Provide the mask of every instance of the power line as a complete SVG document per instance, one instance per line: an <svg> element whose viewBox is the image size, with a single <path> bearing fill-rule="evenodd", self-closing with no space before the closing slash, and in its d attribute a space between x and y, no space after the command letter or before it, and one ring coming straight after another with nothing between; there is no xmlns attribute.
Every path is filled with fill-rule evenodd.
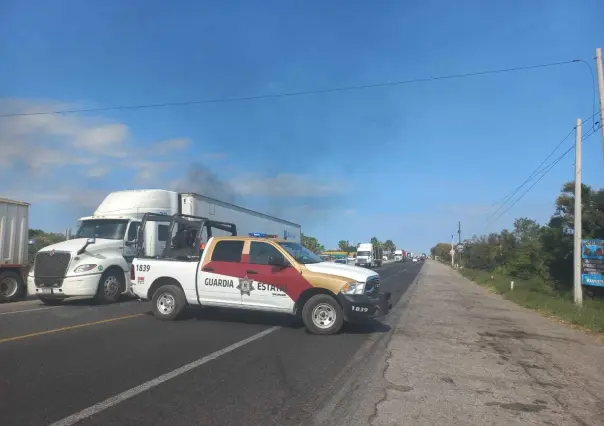
<svg viewBox="0 0 604 426"><path fill-rule="evenodd" d="M179 106L251 101L258 100L282 98L350 91L386 87L391 87L418 83L452 79L473 77L485 75L527 70L557 66L580 62L583 60L577 59L572 60L501 69L465 73L398 81L352 86L291 92L282 93L241 97L220 98L190 101L118 106L93 108L20 113L16 113L0 114L0 118L41 115L47 115L77 113L100 112L118 110L130 110Z"/></svg>
<svg viewBox="0 0 604 426"><path fill-rule="evenodd" d="M494 211L485 221L485 223L489 221L489 219L496 215L509 201L513 196L517 193L529 182L536 177L539 172L541 168L546 162L558 149L574 132L575 128L573 127L569 133L561 140L549 154L539 165L524 182L517 187L509 194L505 198L497 210Z"/></svg>
<svg viewBox="0 0 604 426"><path fill-rule="evenodd" d="M547 161L558 149L573 133L577 127L573 127L569 133L560 141L548 155L531 174L526 180L506 196L504 198L499 207L492 213L487 217L483 223L486 223L502 209L509 201L514 195L518 193L521 189L538 175L542 171L541 168ZM601 111L597 111L583 122L586 123L593 119ZM595 126L590 130L597 131L600 127ZM490 207L493 207L500 202L496 202Z"/></svg>
<svg viewBox="0 0 604 426"><path fill-rule="evenodd" d="M523 198L529 192L549 173L564 157L574 149L575 145L574 143L571 147L554 160L547 168L543 170L541 176L518 198L507 208L490 223L493 223L501 217ZM591 133L589 133L582 138L582 142L586 140L597 132L592 129Z"/></svg>

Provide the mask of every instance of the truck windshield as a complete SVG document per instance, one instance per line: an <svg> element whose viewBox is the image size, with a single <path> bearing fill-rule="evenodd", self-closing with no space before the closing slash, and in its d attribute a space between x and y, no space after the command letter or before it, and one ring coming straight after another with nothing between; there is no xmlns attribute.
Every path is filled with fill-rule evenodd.
<svg viewBox="0 0 604 426"><path fill-rule="evenodd" d="M280 245L291 255L296 259L296 261L302 264L309 264L318 263L322 262L322 259L314 253L301 245L297 243L289 242L281 242Z"/></svg>
<svg viewBox="0 0 604 426"><path fill-rule="evenodd" d="M368 251L358 251L357 254L357 256L369 256L372 254Z"/></svg>
<svg viewBox="0 0 604 426"><path fill-rule="evenodd" d="M91 238L108 239L119 240L123 239L127 228L128 220L110 219L100 219L96 220L88 220L82 221L76 234L76 238Z"/></svg>

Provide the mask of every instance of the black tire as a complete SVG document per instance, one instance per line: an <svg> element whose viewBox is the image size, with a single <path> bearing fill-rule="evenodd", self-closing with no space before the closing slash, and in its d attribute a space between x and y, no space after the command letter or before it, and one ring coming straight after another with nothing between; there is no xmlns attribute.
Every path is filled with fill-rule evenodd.
<svg viewBox="0 0 604 426"><path fill-rule="evenodd" d="M57 306L62 304L63 299L49 298L42 297L38 296L38 298L44 305L53 306Z"/></svg>
<svg viewBox="0 0 604 426"><path fill-rule="evenodd" d="M20 298L24 295L25 291L25 284L21 275L14 271L8 270L0 273L0 300L7 301L12 301L16 300Z"/></svg>
<svg viewBox="0 0 604 426"><path fill-rule="evenodd" d="M302 319L308 331L314 334L321 335L331 335L339 332L344 322L344 314L342 309L336 299L330 295L322 294L318 294L311 297L304 305L302 311ZM318 315L327 315L324 319L330 325L326 325L325 328L319 326L317 323L321 322L321 317ZM317 316L316 323L313 319L313 316ZM319 308L322 312L316 312Z"/></svg>
<svg viewBox="0 0 604 426"><path fill-rule="evenodd" d="M180 287L173 285L164 285L157 290L153 295L152 300L152 310L153 314L157 319L169 321L174 320L181 314L186 307L187 304L185 295L183 291Z"/></svg>
<svg viewBox="0 0 604 426"><path fill-rule="evenodd" d="M117 269L110 269L102 274L98 284L97 293L94 299L100 304L107 304L114 303L118 301L124 288L124 275L122 271Z"/></svg>

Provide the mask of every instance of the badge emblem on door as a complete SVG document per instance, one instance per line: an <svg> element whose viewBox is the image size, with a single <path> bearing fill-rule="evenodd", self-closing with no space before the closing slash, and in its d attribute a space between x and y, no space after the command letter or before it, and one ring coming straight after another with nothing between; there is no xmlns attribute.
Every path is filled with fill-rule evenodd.
<svg viewBox="0 0 604 426"><path fill-rule="evenodd" d="M242 295L246 293L249 297L251 291L255 290L253 286L253 280L250 280L247 276L247 275L243 278L239 278L239 284L236 288L240 291Z"/></svg>

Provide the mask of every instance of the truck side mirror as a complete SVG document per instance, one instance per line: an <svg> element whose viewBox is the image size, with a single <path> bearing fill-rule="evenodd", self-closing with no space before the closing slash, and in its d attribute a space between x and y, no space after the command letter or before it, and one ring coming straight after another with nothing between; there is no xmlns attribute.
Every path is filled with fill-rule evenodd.
<svg viewBox="0 0 604 426"><path fill-rule="evenodd" d="M88 246L96 243L96 238L92 237L93 238L88 238L85 245L77 251L78 256L79 255L83 254Z"/></svg>

